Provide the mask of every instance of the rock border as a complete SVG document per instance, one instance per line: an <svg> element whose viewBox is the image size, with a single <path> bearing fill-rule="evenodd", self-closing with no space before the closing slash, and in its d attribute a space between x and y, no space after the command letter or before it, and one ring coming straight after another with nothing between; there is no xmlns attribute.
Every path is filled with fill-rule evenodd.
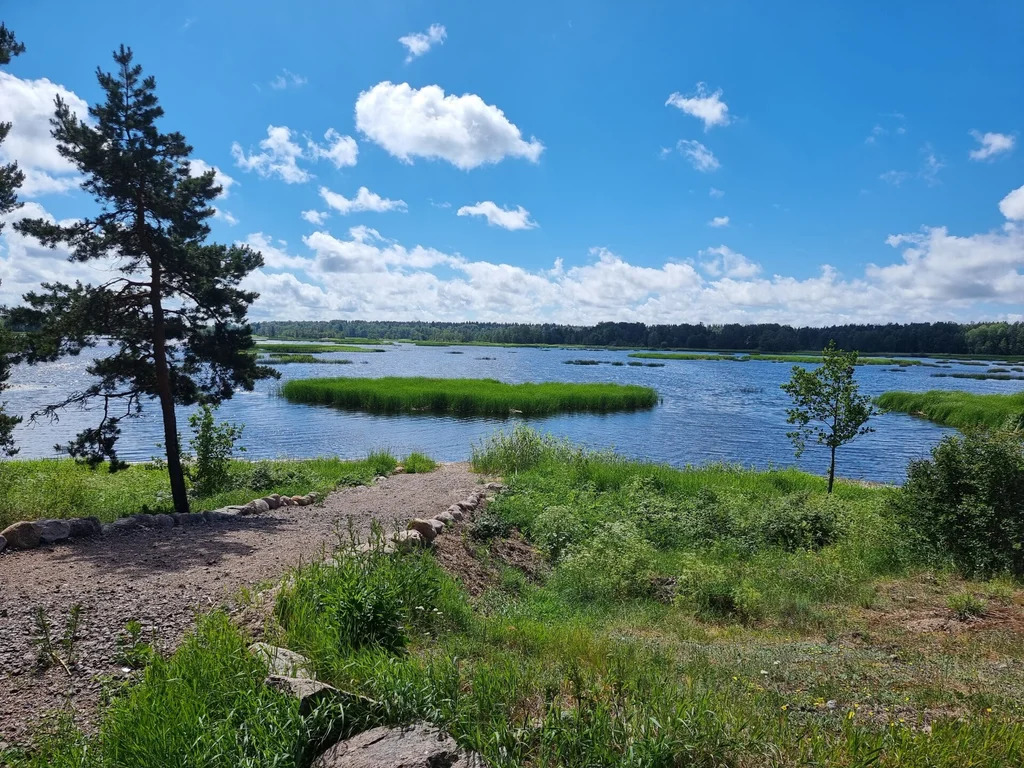
<svg viewBox="0 0 1024 768"><path fill-rule="evenodd" d="M233 505L203 512L160 514L137 514L119 518L109 523L101 523L96 516L16 521L0 532L0 554L6 550L28 550L37 548L44 544L54 544L78 539L143 529L182 527L209 523L224 522L240 517L258 514L285 507L312 505L321 498L319 494L312 492L302 496L285 496L273 494L253 500L243 505Z"/></svg>

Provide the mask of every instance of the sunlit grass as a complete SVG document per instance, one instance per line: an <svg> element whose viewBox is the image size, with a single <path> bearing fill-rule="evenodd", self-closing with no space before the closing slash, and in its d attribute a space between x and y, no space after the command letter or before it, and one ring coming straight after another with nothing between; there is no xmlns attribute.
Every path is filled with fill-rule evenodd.
<svg viewBox="0 0 1024 768"><path fill-rule="evenodd" d="M361 346L337 344L305 343L263 343L254 345L257 350L270 353L287 353L312 354L337 352L356 353L382 352L386 350Z"/></svg>
<svg viewBox="0 0 1024 768"><path fill-rule="evenodd" d="M1012 394L978 394L961 391L932 390L925 392L892 391L881 394L875 401L884 410L898 411L921 416L941 424L958 428L982 427L997 428L1003 426L1009 419L1019 419L1024 412L1024 392Z"/></svg>
<svg viewBox="0 0 1024 768"><path fill-rule="evenodd" d="M628 356L635 358L664 359L671 360L701 360L739 362L762 361L771 362L817 364L823 359L817 355L787 354L764 354L754 353L738 355L728 354L708 354L681 352L635 352ZM922 361L907 359L882 357L860 356L857 361L857 365L889 365L908 366L923 365Z"/></svg>

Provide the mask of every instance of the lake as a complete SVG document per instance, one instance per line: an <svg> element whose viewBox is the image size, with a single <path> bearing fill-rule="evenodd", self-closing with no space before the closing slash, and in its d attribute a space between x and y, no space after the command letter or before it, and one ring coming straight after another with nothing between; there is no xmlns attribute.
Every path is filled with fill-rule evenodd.
<svg viewBox="0 0 1024 768"><path fill-rule="evenodd" d="M664 361L663 368L565 365L568 359L629 360L627 351L483 347L440 347L393 344L383 353L331 354L324 357L353 359L353 365L290 364L281 366L282 380L323 376L380 376L489 377L511 382L539 381L614 382L654 386L662 400L653 410L632 413L563 415L527 420L535 428L597 449L613 449L625 455L676 465L728 462L759 468L794 465L817 474L827 473L827 451L812 445L799 460L794 458L786 422L787 395L778 388L790 377L791 364L766 362ZM264 381L252 393L242 392L220 407L218 418L246 424L243 439L247 458L297 458L327 455L357 458L376 448L386 448L400 456L418 450L440 460L464 460L473 445L500 428L512 428L520 419L461 418L420 415L372 415L290 403L278 395L279 381ZM953 431L904 414L886 414L871 420L876 432L859 438L838 451L838 473L845 477L900 483L910 460L927 456L932 445ZM103 350L87 350L81 357L14 371L6 397L9 413L26 414L84 384L87 360ZM1020 392L1024 382L934 378L935 368L915 366L892 371L886 366L858 366L856 375L863 392L874 396L886 390L960 389L986 393ZM24 424L15 432L21 458L53 457L55 444L98 422L99 412L70 409L55 423ZM121 456L129 461L147 460L161 453L162 428L156 404L145 404L143 416L122 423ZM179 409L179 429L188 436L187 409ZM948 371L980 372L983 368L956 363Z"/></svg>

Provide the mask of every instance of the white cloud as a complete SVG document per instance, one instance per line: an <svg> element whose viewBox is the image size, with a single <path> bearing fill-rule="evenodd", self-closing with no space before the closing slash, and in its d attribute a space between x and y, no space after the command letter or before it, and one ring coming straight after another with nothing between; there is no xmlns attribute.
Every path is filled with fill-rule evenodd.
<svg viewBox="0 0 1024 768"><path fill-rule="evenodd" d="M305 221L318 226L322 226L326 221L330 214L313 209L301 211L301 216Z"/></svg>
<svg viewBox="0 0 1024 768"><path fill-rule="evenodd" d="M307 138L305 151L293 138L293 131L286 126L268 125L267 138L262 140L259 145L261 152L250 151L248 156L237 141L232 144L231 151L237 166L246 171L254 171L263 178L277 177L287 183L306 183L314 175L298 165L299 160L316 161L322 159L330 160L337 168L355 165L357 161L358 148L354 139L340 134L331 127L323 134L327 144L323 145Z"/></svg>
<svg viewBox="0 0 1024 768"><path fill-rule="evenodd" d="M218 198L222 199L228 197L230 188L236 183L236 180L222 171L219 167L210 165L201 159L193 157L190 161L190 176L197 177L203 175L212 170L214 173L214 181L216 185L221 187L221 192Z"/></svg>
<svg viewBox="0 0 1024 768"><path fill-rule="evenodd" d="M230 226L234 226L238 224L238 219L230 212L214 206L213 208L214 212L214 218L222 220Z"/></svg>
<svg viewBox="0 0 1024 768"><path fill-rule="evenodd" d="M723 190L713 187L711 187L709 191L709 197L719 199L723 197L725 193Z"/></svg>
<svg viewBox="0 0 1024 768"><path fill-rule="evenodd" d="M509 121L498 107L487 104L476 94L448 95L437 84L414 89L407 83L395 84L385 80L360 94L356 103L356 125L366 136L397 158L410 164L415 157L444 159L464 171L489 163L496 163L507 157L521 157L536 163L545 147L535 138L525 141L518 127Z"/></svg>
<svg viewBox="0 0 1024 768"><path fill-rule="evenodd" d="M378 212L399 211L407 211L407 204L402 200L390 200L372 192L362 185L354 198L350 199L325 187L320 187L319 191L320 195L328 206L343 215L351 213L366 211Z"/></svg>
<svg viewBox="0 0 1024 768"><path fill-rule="evenodd" d="M292 132L288 127L269 125L267 129L267 137L258 144L263 151L259 153L251 152L247 156L238 141L232 144L231 152L238 166L246 171L254 171L263 177L276 176L287 183L304 183L312 177L308 172L298 166L297 160L303 157L302 147L291 140Z"/></svg>
<svg viewBox="0 0 1024 768"><path fill-rule="evenodd" d="M405 60L407 64L414 59L425 54L435 45L443 45L447 35L445 26L437 23L431 24L426 33L419 32L406 35L399 38L399 43L406 47L408 54Z"/></svg>
<svg viewBox="0 0 1024 768"><path fill-rule="evenodd" d="M987 132L983 134L976 130L971 130L970 135L979 143L979 147L969 151L969 157L973 160L980 161L989 160L998 154L1011 152L1015 145L1015 136L1006 134Z"/></svg>
<svg viewBox="0 0 1024 768"><path fill-rule="evenodd" d="M711 219L707 225L715 228L719 228L728 226L730 222L729 216L716 216Z"/></svg>
<svg viewBox="0 0 1024 768"><path fill-rule="evenodd" d="M283 90L292 87L300 87L304 85L308 82L307 78L292 72L287 69L283 69L282 72L275 77L268 83L271 88L277 90Z"/></svg>
<svg viewBox="0 0 1024 768"><path fill-rule="evenodd" d="M999 211L1008 219L1015 221L1024 221L1024 184L1009 193L999 202Z"/></svg>
<svg viewBox="0 0 1024 768"><path fill-rule="evenodd" d="M671 93L666 102L666 106L672 105L687 114L702 120L706 132L715 126L723 126L729 124L730 120L727 104L721 100L723 90L719 89L708 95L705 83L697 83L697 91L695 95L685 96L677 92Z"/></svg>
<svg viewBox="0 0 1024 768"><path fill-rule="evenodd" d="M895 186L899 186L910 177L909 173L905 171L890 170L880 174L879 178L884 181Z"/></svg>
<svg viewBox="0 0 1024 768"><path fill-rule="evenodd" d="M756 277L761 271L761 267L747 259L743 254L734 251L725 245L708 248L700 251L699 255L705 259L701 264L702 268L710 275L714 277L745 279Z"/></svg>
<svg viewBox="0 0 1024 768"><path fill-rule="evenodd" d="M356 141L350 136L339 134L334 128L330 128L323 134L327 145L321 145L311 140L307 142L310 154L313 160L326 159L331 161L336 168L356 165L358 156L358 147Z"/></svg>
<svg viewBox="0 0 1024 768"><path fill-rule="evenodd" d="M50 119L54 116L54 99L59 95L79 118L88 119L88 105L72 91L47 79L25 80L0 71L0 102L3 106L0 118L13 124L5 141L0 146L0 163L17 161L26 178L19 191L20 196L30 198L48 194L65 192L77 186L80 181L72 164L58 153L56 141L51 136Z"/></svg>
<svg viewBox="0 0 1024 768"><path fill-rule="evenodd" d="M695 169L701 172L712 172L716 170L720 167L720 163L711 150L697 140L680 140L677 144L677 149L688 159Z"/></svg>
<svg viewBox="0 0 1024 768"><path fill-rule="evenodd" d="M530 219L530 214L522 205L514 209L501 208L492 201L483 201L475 204L460 207L457 211L457 216L484 216L487 220L489 225L496 226L509 230L519 230L536 228L538 226L536 222Z"/></svg>
<svg viewBox="0 0 1024 768"><path fill-rule="evenodd" d="M939 171L946 165L939 159L938 159L930 145L926 145L922 149L923 160L921 169L919 175L929 186L933 186L939 183L938 176Z"/></svg>

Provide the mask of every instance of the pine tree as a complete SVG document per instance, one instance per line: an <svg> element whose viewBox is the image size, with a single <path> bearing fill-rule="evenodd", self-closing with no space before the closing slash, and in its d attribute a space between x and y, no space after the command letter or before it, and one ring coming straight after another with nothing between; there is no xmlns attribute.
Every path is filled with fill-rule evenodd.
<svg viewBox="0 0 1024 768"><path fill-rule="evenodd" d="M250 391L257 380L277 375L272 369L257 364L245 313L258 295L240 288L241 280L264 263L260 254L246 247L207 243L212 200L220 193L211 172L192 178L188 159L192 150L180 133L161 133L156 122L163 116L152 75L144 78L128 47L114 53L116 72L96 72L106 100L90 108L92 124L81 121L58 96L52 132L60 151L85 177L81 187L95 198L101 212L68 225L25 219L14 226L49 247L65 244L74 262L107 261L114 277L99 285L44 284L41 292L25 295L27 306L16 315L26 326L40 329L28 335L27 354L30 362L53 360L105 342L111 345L111 353L92 360L87 369L96 382L33 415L53 417L67 405L102 404L100 424L82 432L62 450L94 466L106 460L112 472L124 467L115 450L123 419L139 415L144 401L158 400L162 415L167 463L175 511L189 511L174 405L216 404L232 396L236 386Z"/></svg>
<svg viewBox="0 0 1024 768"><path fill-rule="evenodd" d="M18 167L16 161L5 165L0 165L0 216L4 216L20 207L17 197L17 191L24 180L24 175ZM0 317L0 393L7 389L11 369L16 360L14 338L4 319ZM0 455L10 456L15 454L17 450L14 445L13 430L21 421L21 417L11 416L5 412L6 402L0 402ZM14 34L4 24L0 22L0 65L6 65L10 63L11 58L24 52L24 45L18 42ZM0 145L7 138L12 126L11 122L0 122ZM0 232L4 227L4 222L0 219Z"/></svg>

